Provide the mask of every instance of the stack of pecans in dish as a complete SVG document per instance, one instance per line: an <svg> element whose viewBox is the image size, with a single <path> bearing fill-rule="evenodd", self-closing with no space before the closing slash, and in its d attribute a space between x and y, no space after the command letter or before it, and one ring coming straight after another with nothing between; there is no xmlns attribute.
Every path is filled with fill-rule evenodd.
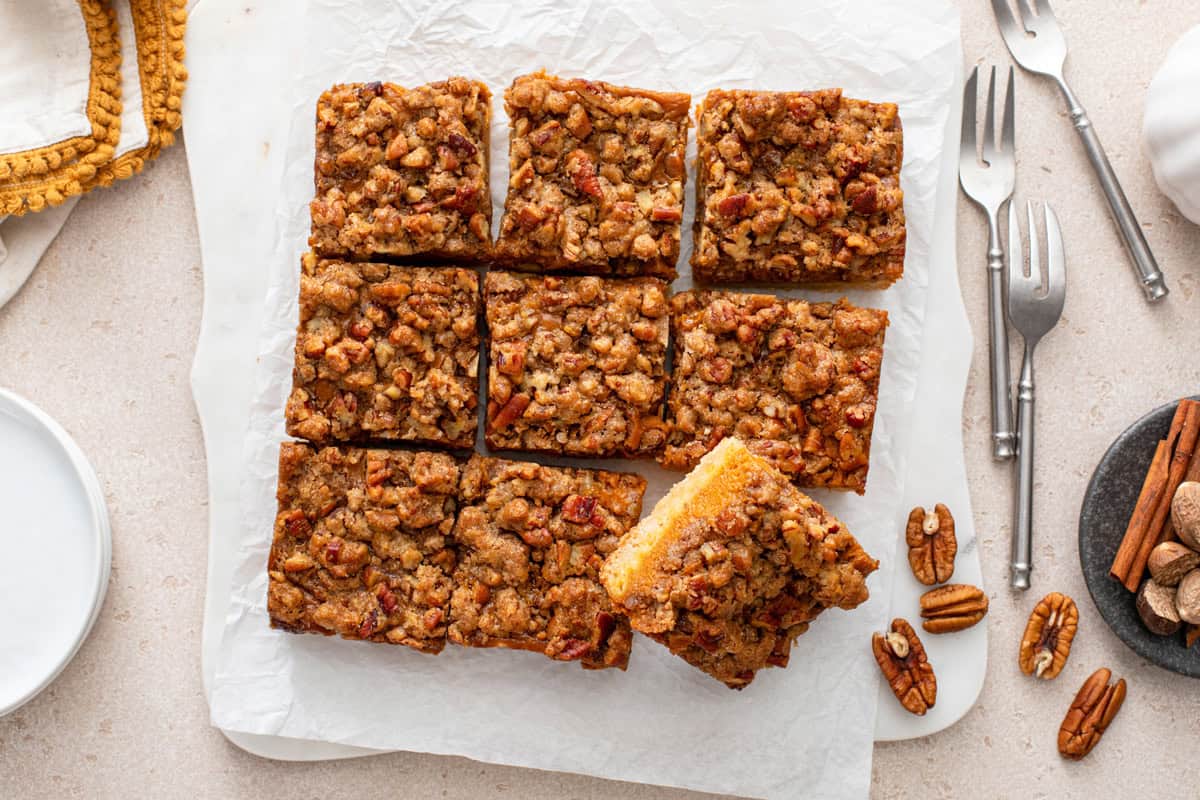
<svg viewBox="0 0 1200 800"><path fill-rule="evenodd" d="M906 235L900 175L903 136L896 105L848 99L837 89L812 92L710 91L698 111L694 275L719 289L671 293L681 247L691 95L629 88L538 73L517 77L503 96L511 122L506 203L494 243L489 181L491 93L483 83L459 77L410 89L381 81L334 86L317 100L311 251L302 257L293 385L285 408L289 441L280 448L277 519L269 565L268 611L275 628L404 645L429 654L454 645L531 650L591 668L625 668L636 629L732 688L745 687L762 667L786 665L791 643L824 608L853 608L867 599L866 577L877 566L839 521L798 490L809 486L865 492L887 318L883 310L727 290L742 282L883 288L902 276ZM533 463L539 456L649 459L693 475L636 529L646 482L638 475ZM490 451L523 452L524 461L490 457Z"/></svg>
<svg viewBox="0 0 1200 800"><path fill-rule="evenodd" d="M1172 636L1183 628L1185 645L1192 648L1200 637L1200 449L1200 402L1184 399L1179 402L1166 438L1159 442L1125 533L1110 569L1111 576L1137 595L1136 604L1139 615L1149 631L1157 635Z"/></svg>

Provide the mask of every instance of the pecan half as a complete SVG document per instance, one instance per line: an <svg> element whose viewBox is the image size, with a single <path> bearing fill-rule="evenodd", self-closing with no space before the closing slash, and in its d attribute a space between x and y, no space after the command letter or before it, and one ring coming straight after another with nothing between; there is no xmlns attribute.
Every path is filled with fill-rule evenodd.
<svg viewBox="0 0 1200 800"><path fill-rule="evenodd" d="M875 658L896 697L910 713L920 716L935 705L937 685L932 666L928 662L922 643L910 624L902 618L897 618L892 621L890 632L873 634L872 647Z"/></svg>
<svg viewBox="0 0 1200 800"><path fill-rule="evenodd" d="M919 507L913 509L910 513L906 529L906 541L909 548L909 563L915 577L924 585L933 585L946 582L952 577L957 549L954 520L946 505L938 503L932 513Z"/></svg>
<svg viewBox="0 0 1200 800"><path fill-rule="evenodd" d="M1044 597L1037 605L1031 614L1022 638L1019 654L1019 666L1025 674L1049 680L1054 678L1061 672L1068 658L1072 641L1077 628L1079 614L1075 603L1071 597L1057 592L1052 592Z"/></svg>
<svg viewBox="0 0 1200 800"><path fill-rule="evenodd" d="M947 633L963 630L976 624L986 615L988 608L988 598L982 590L974 586L966 584L949 584L926 592L920 599L921 614L924 631L935 634Z"/></svg>
<svg viewBox="0 0 1200 800"><path fill-rule="evenodd" d="M1064 719L1058 735L1058 750L1065 759L1080 760L1093 749L1123 704L1126 694L1126 684L1124 678L1109 686L1111 671L1106 668L1101 668L1091 675L1079 690Z"/></svg>

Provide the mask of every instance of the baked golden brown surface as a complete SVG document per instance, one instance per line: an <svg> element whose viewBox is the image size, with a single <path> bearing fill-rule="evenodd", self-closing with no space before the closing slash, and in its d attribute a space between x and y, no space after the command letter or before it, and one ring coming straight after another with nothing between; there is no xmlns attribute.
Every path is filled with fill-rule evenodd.
<svg viewBox="0 0 1200 800"><path fill-rule="evenodd" d="M686 291L673 297L674 365L668 406L669 438L660 462L670 469L688 470L725 437L736 436L790 477L797 486L865 491L887 316L884 311L853 306L849 302L817 303L777 298L771 295L710 291Z"/></svg>
<svg viewBox="0 0 1200 800"><path fill-rule="evenodd" d="M334 85L318 99L316 119L315 197L311 204L312 230L309 245L322 256L364 259L381 256L477 259L490 253L491 200L488 185L488 155L491 115L489 90L481 82L456 77L411 89L381 82Z"/></svg>
<svg viewBox="0 0 1200 800"><path fill-rule="evenodd" d="M813 92L710 91L700 108L697 135L697 197L692 264L697 281L715 283L758 281L794 283L889 285L902 276L906 234L900 175L903 151L902 130L896 105L843 98L840 88Z"/></svg>
<svg viewBox="0 0 1200 800"><path fill-rule="evenodd" d="M300 308L292 389L286 408L288 434L319 443L366 439L402 440L470 448L475 439L478 401L479 291L477 274L466 269L406 267L322 260L309 253L302 261Z"/></svg>
<svg viewBox="0 0 1200 800"><path fill-rule="evenodd" d="M632 642L628 621L616 613L598 577L602 561L640 516L645 480L635 475L591 470L559 468L474 455L463 470L460 488L461 508L453 533L459 549L450 614L449 639L454 643L473 646L497 646L536 651L560 660L580 660L584 668L626 667Z"/></svg>
<svg viewBox="0 0 1200 800"><path fill-rule="evenodd" d="M520 269L559 270L604 275L674 277L679 248L686 171L684 162L691 95L642 90L579 79L564 79L541 72L518 77L504 95L511 120L508 193L495 255Z"/></svg>
<svg viewBox="0 0 1200 800"><path fill-rule="evenodd" d="M490 354L486 439L490 448L533 451L577 456L652 455L660 450L666 438L662 412L665 400L668 329L667 283L651 278L613 279L524 275L492 271L484 277Z"/></svg>
<svg viewBox="0 0 1200 800"><path fill-rule="evenodd" d="M404 645L436 654L444 647L455 555L448 538L454 521L460 466L449 454L326 447L318 450L304 443L286 442L281 445L277 496L279 507L268 565L268 609L272 626L295 632L309 632Z"/></svg>
<svg viewBox="0 0 1200 800"><path fill-rule="evenodd" d="M792 643L825 608L853 609L868 598L866 578L878 566L840 522L737 439L726 438L627 535L602 567L601 579L616 607L628 615L632 627L665 644L672 652L734 689L749 685L760 668L787 665Z"/></svg>

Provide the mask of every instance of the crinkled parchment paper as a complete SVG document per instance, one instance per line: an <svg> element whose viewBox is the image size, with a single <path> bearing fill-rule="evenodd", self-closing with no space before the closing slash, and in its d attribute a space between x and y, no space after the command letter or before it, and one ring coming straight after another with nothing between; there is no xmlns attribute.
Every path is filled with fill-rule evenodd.
<svg viewBox="0 0 1200 800"><path fill-rule="evenodd" d="M278 239L271 263L244 267L271 270L256 392L245 455L244 510L232 599L212 694L212 721L224 729L392 749L463 755L479 760L752 796L866 797L869 783L878 682L868 637L884 624L905 510L899 507L925 305L935 188L957 51L958 14L940 0L831 0L766 3L658 2L653 8L603 2L411 2L403 5L312 0L304 10L306 35L292 44L290 93L294 102L286 172L278 197ZM492 184L498 224L507 174L507 122L500 95L516 75L543 67L562 74L693 94L695 102L710 88L807 89L841 85L849 96L898 102L905 132L903 185L909 227L905 278L886 292L851 292L854 302L887 308L890 316L867 496L817 494L883 564L870 581L873 600L854 612L828 611L798 640L788 669L765 670L745 691L731 691L638 636L628 671L589 672L530 653L452 647L435 658L400 648L271 631L265 613L265 566L272 530L278 442L284 438L282 411L290 380L300 253L305 249L312 184L314 105L321 91L337 81L387 80L411 86L457 73L485 80L495 92ZM643 462L607 462L606 466L637 471L649 480L646 511L678 476ZM689 286L690 237L685 236L678 290ZM691 174L684 231L690 230Z"/></svg>

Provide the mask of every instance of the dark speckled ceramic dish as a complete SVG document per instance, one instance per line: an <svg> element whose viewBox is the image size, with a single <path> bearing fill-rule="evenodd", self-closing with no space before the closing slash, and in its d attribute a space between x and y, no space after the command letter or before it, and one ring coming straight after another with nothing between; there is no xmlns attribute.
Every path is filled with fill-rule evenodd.
<svg viewBox="0 0 1200 800"><path fill-rule="evenodd" d="M1170 403L1154 410L1137 421L1117 438L1100 461L1087 488L1080 513L1079 532L1079 550L1082 569L1091 596L1101 615L1110 627L1127 645L1144 658L1166 669L1193 677L1200 677L1200 646L1186 650L1181 634L1168 637L1155 636L1144 627L1135 609L1134 596L1107 574L1131 514L1158 441L1166 437L1177 403Z"/></svg>

